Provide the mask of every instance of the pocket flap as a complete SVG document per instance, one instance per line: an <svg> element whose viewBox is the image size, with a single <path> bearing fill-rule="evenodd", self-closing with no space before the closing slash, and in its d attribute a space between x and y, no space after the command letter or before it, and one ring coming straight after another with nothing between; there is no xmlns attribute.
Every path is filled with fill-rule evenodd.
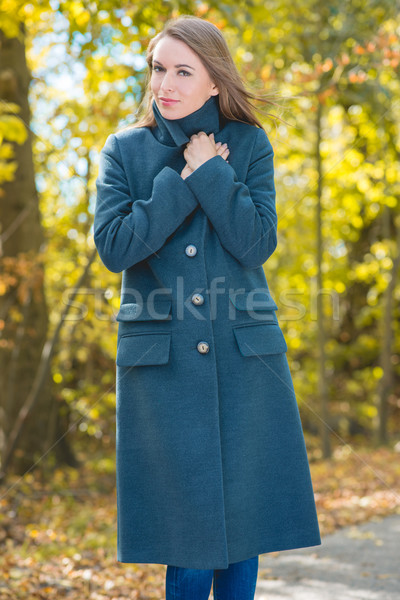
<svg viewBox="0 0 400 600"><path fill-rule="evenodd" d="M240 351L243 356L247 356L283 353L287 351L287 344L282 331L278 324L252 324L232 328Z"/></svg>
<svg viewBox="0 0 400 600"><path fill-rule="evenodd" d="M232 292L229 294L230 300L235 307L240 310L254 311L267 310L278 310L278 307L270 295L269 291L260 291L254 290L247 292Z"/></svg>
<svg viewBox="0 0 400 600"><path fill-rule="evenodd" d="M117 366L130 366L153 365L158 365L167 363L169 359L171 337L171 333L166 332L164 333L145 333L126 335L122 336L119 340L117 349L116 362Z"/></svg>
<svg viewBox="0 0 400 600"><path fill-rule="evenodd" d="M122 304L116 317L116 321L132 321L155 320L171 320L170 314L172 301L171 298L160 298L155 296L153 300L150 300L139 303L126 303Z"/></svg>

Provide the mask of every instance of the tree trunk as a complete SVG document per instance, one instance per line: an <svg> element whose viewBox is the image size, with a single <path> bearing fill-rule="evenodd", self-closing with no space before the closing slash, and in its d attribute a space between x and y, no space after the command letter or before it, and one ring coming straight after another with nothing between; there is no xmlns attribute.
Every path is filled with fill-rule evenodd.
<svg viewBox="0 0 400 600"><path fill-rule="evenodd" d="M400 263L400 224L397 219L396 226L396 247L390 276L390 280L384 294L383 322L382 333L382 340L380 358L380 365L383 371L383 376L379 382L378 391L378 400L379 404L378 413L378 423L377 440L378 444L386 445L389 441L387 425L388 419L388 400L393 384L393 365L391 360L393 339L392 315L393 311L393 301ZM390 210L386 206L386 218L390 219ZM389 237L389 233L385 232L387 235L384 237ZM389 225L387 222L387 229Z"/></svg>
<svg viewBox="0 0 400 600"><path fill-rule="evenodd" d="M39 205L35 182L32 148L32 132L28 130L28 139L22 145L14 144L15 160L18 166L13 181L3 184L0 199L0 219L2 239L0 259L1 276L6 284L6 292L0 296L0 319L5 322L1 332L0 355L0 401L1 455L20 409L28 395L35 377L48 329L48 315L44 292L42 256L44 237L40 221ZM29 128L30 116L28 93L31 78L27 65L23 40L25 36L24 24L20 24L22 41L17 38L8 38L0 30L0 102L6 107L8 103L15 103L21 108L17 115ZM40 400L26 425L13 458L13 468L16 473L22 473L31 467L44 451L42 440L46 439L51 402L50 377L42 390Z"/></svg>
<svg viewBox="0 0 400 600"><path fill-rule="evenodd" d="M323 303L323 296L322 292L323 288L322 273L323 251L322 224L322 208L321 204L322 190L322 167L320 151L321 137L321 122L322 110L321 103L318 101L316 129L317 130L316 149L317 171L318 178L317 193L316 227L317 229L317 316L319 359L319 393L321 414L320 417L320 429L323 457L326 458L331 458L331 452L328 417L329 419L328 402L328 397L326 376L325 337Z"/></svg>
<svg viewBox="0 0 400 600"><path fill-rule="evenodd" d="M90 267L97 253L96 247L92 252L87 262L85 269L82 274L60 316L58 324L51 338L46 341L44 345L36 374L29 393L22 405L16 417L5 448L3 453L2 476L5 476L16 448L21 438L21 434L26 423L30 421L37 405L40 401L42 389L45 384L54 350L58 341L62 327L74 300L89 273ZM47 447L50 449L56 436L56 431L54 418L51 418L51 406L49 406L50 412L50 418L48 424L48 429L54 433L51 436L47 435ZM70 461L70 453L68 453L66 458Z"/></svg>

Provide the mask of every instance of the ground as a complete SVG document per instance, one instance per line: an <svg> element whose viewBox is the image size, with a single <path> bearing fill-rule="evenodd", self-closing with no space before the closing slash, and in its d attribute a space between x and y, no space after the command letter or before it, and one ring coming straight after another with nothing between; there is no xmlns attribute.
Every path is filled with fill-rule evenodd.
<svg viewBox="0 0 400 600"><path fill-rule="evenodd" d="M372 520L364 524L343 528L323 538L321 546L296 550L292 550L260 556L256 600L400 600L400 514L395 514L384 518Z"/></svg>

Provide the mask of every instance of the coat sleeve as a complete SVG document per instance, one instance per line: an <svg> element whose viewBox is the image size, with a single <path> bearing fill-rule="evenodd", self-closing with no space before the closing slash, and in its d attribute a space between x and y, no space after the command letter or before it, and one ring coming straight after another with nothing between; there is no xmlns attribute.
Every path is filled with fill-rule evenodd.
<svg viewBox="0 0 400 600"><path fill-rule="evenodd" d="M110 271L118 273L145 259L161 248L167 239L193 210L199 206L197 199L186 185L180 174L166 165L154 178L151 198L132 200L122 161L117 139L114 134L110 134L100 154L98 178L96 180L97 193L94 220L94 241L102 262Z"/></svg>
<svg viewBox="0 0 400 600"><path fill-rule="evenodd" d="M277 247L277 216L276 212L273 158L274 154L272 146L264 130L259 128L255 137L246 183L239 182L233 168L219 155L208 160L189 175L184 181L196 196L200 204L216 231L223 247L228 251L246 268L256 268L264 264ZM231 149L232 156L235 149Z"/></svg>

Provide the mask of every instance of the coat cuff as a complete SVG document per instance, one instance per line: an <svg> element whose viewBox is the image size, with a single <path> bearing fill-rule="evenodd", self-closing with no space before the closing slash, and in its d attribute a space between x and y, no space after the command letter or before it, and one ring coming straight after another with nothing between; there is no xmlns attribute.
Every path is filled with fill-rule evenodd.
<svg viewBox="0 0 400 600"><path fill-rule="evenodd" d="M195 195L197 198L201 198L201 204L208 197L217 195L218 190L216 189L220 184L221 180L227 173L231 176L233 169L220 155L216 155L205 162L188 176L184 181ZM207 185L204 184L206 180Z"/></svg>
<svg viewBox="0 0 400 600"><path fill-rule="evenodd" d="M169 197L175 202L175 209L179 207L179 215L176 215L176 219L180 224L199 204L197 198L191 190L187 188L185 181L178 172L166 165L157 175L154 180L155 188L162 184L165 197ZM179 199L177 205L175 199Z"/></svg>

